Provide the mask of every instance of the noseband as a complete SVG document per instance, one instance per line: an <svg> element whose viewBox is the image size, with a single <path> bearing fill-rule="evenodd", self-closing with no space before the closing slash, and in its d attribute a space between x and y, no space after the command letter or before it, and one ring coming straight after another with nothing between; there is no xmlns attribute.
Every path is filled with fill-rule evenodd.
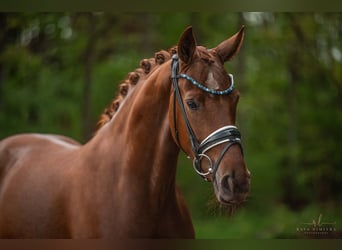
<svg viewBox="0 0 342 250"><path fill-rule="evenodd" d="M178 78L183 78L189 81L198 88L210 94L217 95L228 95L234 90L234 84L233 75L229 74L231 83L230 87L225 90L220 91L208 88L198 82L187 74L178 74L178 57L175 53L172 58L171 71L171 77L173 81L174 95L174 122L175 134L178 145L181 147L178 134L176 114L176 100L177 100L184 119L187 131L189 135L192 150L194 154L193 165L196 172L206 180L207 180L207 176L211 174L214 181L220 163L226 152L235 144L239 145L242 152L241 139L241 135L236 126L225 126L216 130L207 137L201 142L198 141L192 129L186 113L185 108L179 88L178 83ZM215 163L213 163L212 159L205 153L210 150L210 149L224 143L228 143L223 149ZM201 166L201 162L204 158L207 160L210 166L207 172L203 172Z"/></svg>

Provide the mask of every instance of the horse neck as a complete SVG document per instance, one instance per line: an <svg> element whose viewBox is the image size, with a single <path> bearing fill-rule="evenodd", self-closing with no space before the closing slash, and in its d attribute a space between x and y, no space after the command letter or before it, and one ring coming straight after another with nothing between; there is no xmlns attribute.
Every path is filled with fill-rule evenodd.
<svg viewBox="0 0 342 250"><path fill-rule="evenodd" d="M169 117L168 112L171 89L170 70L170 63L166 63L158 69L142 84L138 86L127 98L113 119L104 127L98 133L94 140L99 142L97 152L102 151L102 162L107 162L105 167L117 174L109 176L116 178L116 182L123 186L136 186L135 192L147 192L151 195L163 196L162 192L168 192L175 187L175 180L177 161L179 150L172 138L169 126Z"/></svg>

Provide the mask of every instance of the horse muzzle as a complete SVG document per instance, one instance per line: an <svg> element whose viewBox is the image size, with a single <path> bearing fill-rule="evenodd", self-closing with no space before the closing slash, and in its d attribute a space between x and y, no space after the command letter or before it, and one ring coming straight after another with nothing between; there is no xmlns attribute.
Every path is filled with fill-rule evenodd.
<svg viewBox="0 0 342 250"><path fill-rule="evenodd" d="M238 177L231 174L224 175L223 177L217 177L215 182L213 183L216 197L219 202L224 205L232 205L239 204L245 201L248 196L250 187L250 173L247 169L246 173Z"/></svg>

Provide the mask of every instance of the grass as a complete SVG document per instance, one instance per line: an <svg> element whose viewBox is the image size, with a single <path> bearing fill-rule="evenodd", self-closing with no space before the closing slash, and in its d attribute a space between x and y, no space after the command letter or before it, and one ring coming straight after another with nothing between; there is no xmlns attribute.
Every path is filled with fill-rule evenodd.
<svg viewBox="0 0 342 250"><path fill-rule="evenodd" d="M302 238L305 236L296 230L299 227L304 227L307 222L317 221L320 214L322 214L322 222L337 222L334 226L338 231L342 229L342 220L339 207L316 206L310 206L299 212L295 212L288 210L284 205L279 205L274 207L266 209L263 211L253 211L246 207L242 208L234 215L230 217L216 216L202 218L196 217L193 218L194 225L196 232L196 237L200 239L257 239L292 238Z"/></svg>

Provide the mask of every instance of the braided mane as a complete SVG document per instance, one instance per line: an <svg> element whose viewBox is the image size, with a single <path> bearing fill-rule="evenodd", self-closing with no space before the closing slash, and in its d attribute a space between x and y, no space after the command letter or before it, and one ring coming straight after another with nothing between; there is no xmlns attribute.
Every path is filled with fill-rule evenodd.
<svg viewBox="0 0 342 250"><path fill-rule="evenodd" d="M128 73L127 77L122 82L119 86L118 94L116 98L114 98L110 104L105 108L98 121L96 127L96 132L107 123L112 119L124 99L133 88L138 84L142 82L147 79L148 75L165 62L169 60L172 55L176 53L177 49L176 47L172 47L169 51L163 50L156 52L154 58L144 59L140 61L140 68L135 69L135 71Z"/></svg>

